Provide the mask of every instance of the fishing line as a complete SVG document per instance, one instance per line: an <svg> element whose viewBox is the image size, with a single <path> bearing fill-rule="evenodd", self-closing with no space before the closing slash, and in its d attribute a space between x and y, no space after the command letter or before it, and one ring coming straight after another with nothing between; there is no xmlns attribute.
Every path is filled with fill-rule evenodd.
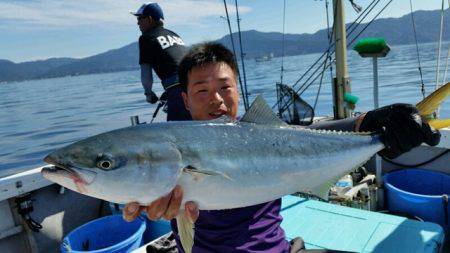
<svg viewBox="0 0 450 253"><path fill-rule="evenodd" d="M347 38L354 32L359 25L367 16L380 1L381 0L373 0L365 10L346 28L347 34ZM292 87L294 88L303 78L327 53L328 50L332 55L335 51L335 49L331 49L335 46L335 41L329 40L333 42L331 42L328 47L325 51L308 70L296 81ZM333 18L333 28L332 28L330 37L332 39L335 28L334 20L336 19L336 5L333 10L334 15ZM361 18L362 16L362 19L358 22L357 22L359 18ZM319 68L323 65L321 65L317 67ZM307 81L306 80L304 85L305 85ZM311 74L314 75L315 73Z"/></svg>
<svg viewBox="0 0 450 253"><path fill-rule="evenodd" d="M410 0L410 8L411 18L413 29L414 36L415 40L416 49L418 64L418 69L420 74L421 82L421 91L424 99L425 97L425 86L423 80L422 70L421 65L420 56L418 44L416 29L414 15L413 13L412 0Z"/></svg>
<svg viewBox="0 0 450 253"><path fill-rule="evenodd" d="M308 82L317 72L324 64L326 65L325 69L329 67L333 63L334 59L327 64L324 60L305 82L305 83L298 88L295 92L300 95L304 93L314 82L319 77L321 73L319 73L308 85ZM392 2L394 0L390 0L365 26L352 40L350 43L347 43L347 47L353 43L373 22ZM306 75L328 52L324 52L315 62L296 82L292 87L294 88ZM362 22L367 16L380 1L381 0L371 2L375 4L375 5L366 8L366 10L370 10L369 12L365 13L363 19L359 22ZM294 101L290 101L280 110L283 111L287 109ZM334 9L334 21L336 17L336 9ZM333 20L333 29L334 31L335 24ZM333 41L332 46L336 45ZM355 27L351 32L352 32L357 28ZM330 52L334 53L335 49ZM275 108L276 104L271 108ZM364 12L360 14L363 15Z"/></svg>
<svg viewBox="0 0 450 253"><path fill-rule="evenodd" d="M372 19L355 37L350 43L347 43L347 47L350 45L364 32L373 22L388 6L392 1L393 0L390 0ZM321 74L319 74L308 84L306 86L306 83L299 88L296 92L297 93L301 92L300 93L299 95L303 94L314 82L319 76ZM329 63L328 63L327 67L333 63L331 62ZM303 91L300 92L300 91L303 87ZM321 64L321 65L326 63L325 62ZM316 70L313 74L316 72L317 72ZM308 81L310 79L309 77ZM288 107L290 105L289 103Z"/></svg>
<svg viewBox="0 0 450 253"><path fill-rule="evenodd" d="M347 35L347 38L367 16L380 1L381 0L373 0L369 5L357 18L346 30L350 30L351 31ZM321 61L324 56L328 55L328 57L335 52L335 49L331 49L336 45L334 41L331 42L328 47L325 51L308 69L292 86L294 89L298 84L316 65L320 61ZM330 64L326 65L326 62L327 61L322 62L304 83L304 84L297 89L296 93L302 89L306 86L306 90L311 84L307 85L308 81L314 76L321 67L325 64L326 66L325 69L330 67L331 73L332 76L332 73L331 65L332 67L332 62L330 59ZM329 39L333 37L334 30L335 24L334 20L336 19L336 6L334 6L333 17L333 27ZM285 105L280 111L283 111L292 104L292 102ZM273 110L277 104L275 104L272 107ZM362 17L358 24L357 20ZM312 80L314 81L317 79L318 76ZM356 27L354 27L355 25L356 23ZM352 30L349 29L353 28Z"/></svg>
<svg viewBox="0 0 450 253"><path fill-rule="evenodd" d="M357 18L349 27L348 30L350 30L347 34L347 39L350 36L367 17L380 2L382 0L373 0L366 8ZM361 20L357 20L361 17L362 17ZM356 24L356 26L353 25Z"/></svg>
<svg viewBox="0 0 450 253"><path fill-rule="evenodd" d="M351 45L364 31L368 28L379 15L391 4L393 0L390 0L374 17L372 19L356 36L351 42L347 44L347 46Z"/></svg>
<svg viewBox="0 0 450 253"><path fill-rule="evenodd" d="M330 46L332 42L332 37L330 33L329 21L328 8L328 0L325 0L326 17L327 21L327 35L329 48L327 51L327 55L324 62L323 69L321 73L320 81L313 107L313 111L315 111L317 105L323 82L323 78L326 70L326 64L328 60L331 60L330 53ZM330 73L331 79L329 80L333 80L332 71L332 65L330 65Z"/></svg>

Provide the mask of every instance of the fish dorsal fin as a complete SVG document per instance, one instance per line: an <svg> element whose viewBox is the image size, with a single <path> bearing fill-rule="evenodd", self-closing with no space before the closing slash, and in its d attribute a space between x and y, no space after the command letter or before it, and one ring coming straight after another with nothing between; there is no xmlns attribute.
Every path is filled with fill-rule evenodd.
<svg viewBox="0 0 450 253"><path fill-rule="evenodd" d="M259 124L279 126L287 124L279 119L261 95L258 95L242 118L241 117L240 122L246 122Z"/></svg>

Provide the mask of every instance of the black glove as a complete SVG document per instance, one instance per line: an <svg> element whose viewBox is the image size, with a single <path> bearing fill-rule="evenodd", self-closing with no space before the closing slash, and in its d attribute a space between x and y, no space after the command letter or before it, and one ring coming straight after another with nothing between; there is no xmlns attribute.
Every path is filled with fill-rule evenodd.
<svg viewBox="0 0 450 253"><path fill-rule="evenodd" d="M149 103L154 104L159 100L157 95L152 91L149 93L145 93L146 97L146 101Z"/></svg>
<svg viewBox="0 0 450 253"><path fill-rule="evenodd" d="M424 142L429 145L434 146L438 144L440 140L440 132L431 128L429 124L423 122L415 106L408 104L401 104L399 103L379 108L368 112L364 117L359 129L359 131L367 131L380 133L381 141L385 144L386 148L379 152L379 155L384 156L391 159L396 157L403 153L408 151Z"/></svg>
<svg viewBox="0 0 450 253"><path fill-rule="evenodd" d="M163 101L167 101L168 97L167 91L164 91L161 95L160 100Z"/></svg>

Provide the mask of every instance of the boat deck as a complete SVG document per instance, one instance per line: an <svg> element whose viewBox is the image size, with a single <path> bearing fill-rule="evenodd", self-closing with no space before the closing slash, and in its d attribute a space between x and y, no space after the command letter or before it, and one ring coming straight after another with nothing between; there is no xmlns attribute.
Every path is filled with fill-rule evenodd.
<svg viewBox="0 0 450 253"><path fill-rule="evenodd" d="M444 242L444 231L441 226L433 223L416 221L402 217L335 205L319 201L310 200L294 196L285 196L283 200L281 213L284 219L281 225L286 232L286 236L289 240L299 236L303 238L307 249L330 249L357 252L381 252L385 253L394 252L439 252Z"/></svg>

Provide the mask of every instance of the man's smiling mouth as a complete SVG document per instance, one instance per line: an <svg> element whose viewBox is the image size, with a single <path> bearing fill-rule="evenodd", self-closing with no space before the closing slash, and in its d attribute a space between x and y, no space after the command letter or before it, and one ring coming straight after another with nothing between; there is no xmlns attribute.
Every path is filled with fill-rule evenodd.
<svg viewBox="0 0 450 253"><path fill-rule="evenodd" d="M225 110L216 110L218 111L210 112L209 115L214 118L218 118L224 115L226 115L227 111Z"/></svg>

